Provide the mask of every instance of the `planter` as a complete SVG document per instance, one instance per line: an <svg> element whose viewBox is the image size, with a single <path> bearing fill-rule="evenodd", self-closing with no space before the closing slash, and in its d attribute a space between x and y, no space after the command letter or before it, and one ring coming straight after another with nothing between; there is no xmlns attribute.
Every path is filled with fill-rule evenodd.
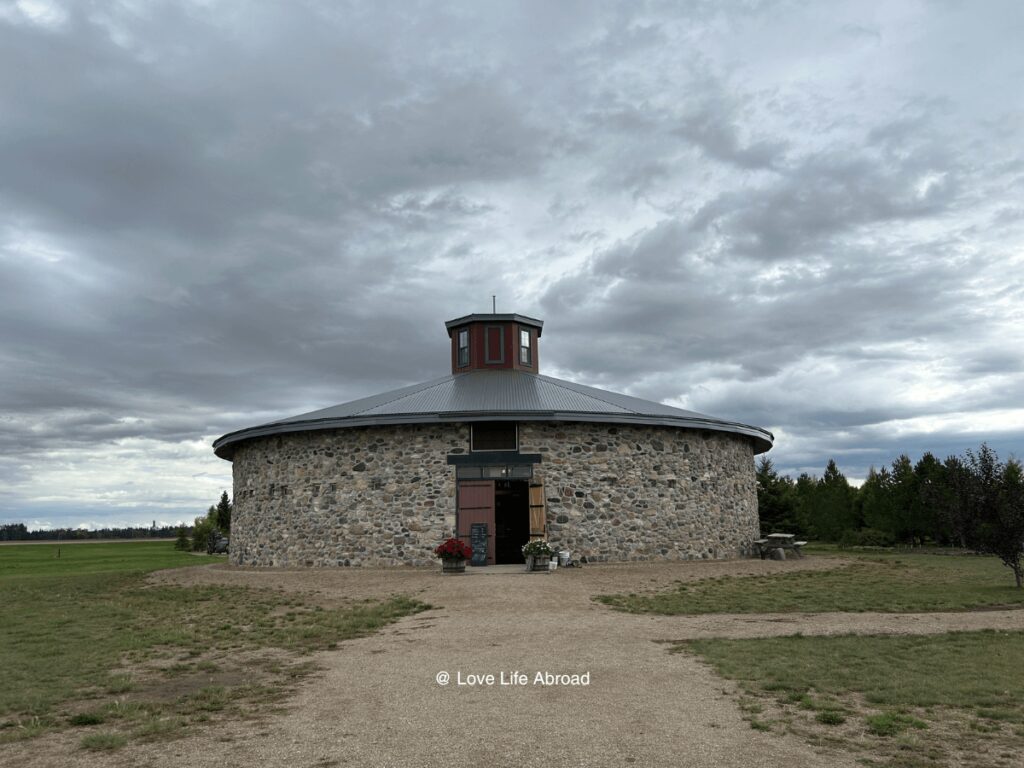
<svg viewBox="0 0 1024 768"><path fill-rule="evenodd" d="M532 571L545 571L549 570L550 556L536 556L533 558Z"/></svg>
<svg viewBox="0 0 1024 768"><path fill-rule="evenodd" d="M465 573L466 565L466 559L458 559L442 558L442 574L454 574Z"/></svg>

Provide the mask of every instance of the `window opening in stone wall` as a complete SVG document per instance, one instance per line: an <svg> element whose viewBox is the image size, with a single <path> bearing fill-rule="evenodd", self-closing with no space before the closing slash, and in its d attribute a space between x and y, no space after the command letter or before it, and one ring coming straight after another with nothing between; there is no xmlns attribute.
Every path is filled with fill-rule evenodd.
<svg viewBox="0 0 1024 768"><path fill-rule="evenodd" d="M517 422L479 422L471 424L471 451L513 451L518 450L517 433Z"/></svg>

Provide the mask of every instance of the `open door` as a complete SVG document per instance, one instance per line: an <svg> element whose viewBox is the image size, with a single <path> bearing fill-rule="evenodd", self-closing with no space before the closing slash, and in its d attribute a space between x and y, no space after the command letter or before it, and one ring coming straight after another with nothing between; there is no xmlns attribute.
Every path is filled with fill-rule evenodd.
<svg viewBox="0 0 1024 768"><path fill-rule="evenodd" d="M545 537L545 528L546 516L544 490L543 484L532 484L529 489L529 506L530 536L531 540Z"/></svg>
<svg viewBox="0 0 1024 768"><path fill-rule="evenodd" d="M482 523L487 525L487 564L495 564L495 485L493 480L461 480L458 485L457 534L459 539L472 546L471 532L474 523Z"/></svg>

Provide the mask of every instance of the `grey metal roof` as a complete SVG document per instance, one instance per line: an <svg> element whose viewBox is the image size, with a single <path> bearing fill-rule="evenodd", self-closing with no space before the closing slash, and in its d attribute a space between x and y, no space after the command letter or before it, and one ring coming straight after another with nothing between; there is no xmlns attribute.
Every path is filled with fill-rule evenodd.
<svg viewBox="0 0 1024 768"><path fill-rule="evenodd" d="M450 338L453 328L473 322L488 322L492 323L513 322L523 325L527 325L536 328L538 332L538 338L541 337L543 328L543 321L516 314L471 314L462 317L447 321L445 325Z"/></svg>
<svg viewBox="0 0 1024 768"><path fill-rule="evenodd" d="M446 376L422 383L258 426L228 433L212 444L218 456L230 460L235 444L250 438L301 431L398 424L507 420L530 421L564 421L639 424L713 430L741 434L754 438L755 454L770 450L774 436L767 430L546 376L513 370L498 371L476 371Z"/></svg>

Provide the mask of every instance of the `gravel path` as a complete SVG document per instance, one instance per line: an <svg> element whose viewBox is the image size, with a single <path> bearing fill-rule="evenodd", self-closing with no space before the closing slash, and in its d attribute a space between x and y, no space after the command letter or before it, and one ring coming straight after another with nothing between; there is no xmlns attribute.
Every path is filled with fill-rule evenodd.
<svg viewBox="0 0 1024 768"><path fill-rule="evenodd" d="M547 574L503 573L448 577L426 570L251 571L221 567L167 571L154 575L154 580L180 584L227 583L274 587L302 592L323 603L400 593L411 594L439 608L401 621L374 636L344 643L338 650L317 656L325 670L305 684L284 713L260 723L232 723L192 738L161 744L132 746L111 755L84 755L63 743L61 764L128 766L287 766L291 768L353 766L562 766L854 766L849 756L816 751L796 737L759 733L743 721L732 696L733 687L690 656L669 653L659 641L712 636L750 637L796 633L887 632L936 632L987 627L1024 629L1024 611L994 611L951 614L850 614L751 616L655 617L624 614L592 602L594 593L661 589L672 583L717 575L842 567L842 561L808 558L802 561L607 565ZM51 766L61 737L46 737L24 746L10 745L0 755L0 765ZM559 674L590 674L587 687L533 685L537 671ZM494 674L494 685L459 686L456 674ZM527 674L526 685L500 685L500 675L518 670ZM435 676L444 670L454 677L448 685L439 685Z"/></svg>

